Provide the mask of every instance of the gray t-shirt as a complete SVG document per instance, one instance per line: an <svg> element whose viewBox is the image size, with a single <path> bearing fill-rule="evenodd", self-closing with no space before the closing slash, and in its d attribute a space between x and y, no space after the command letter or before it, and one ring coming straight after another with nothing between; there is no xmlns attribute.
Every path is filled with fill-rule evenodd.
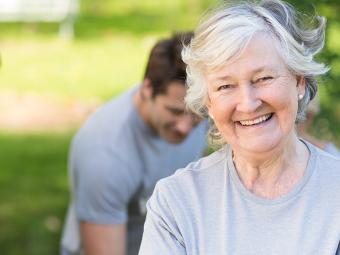
<svg viewBox="0 0 340 255"><path fill-rule="evenodd" d="M81 220L99 224L117 224L128 223L128 254L137 254L141 239L146 210L145 203L152 193L156 182L160 179L173 174L175 170L186 165L191 161L200 158L206 146L205 136L207 124L203 122L192 131L185 141L176 145L167 143L152 131L144 122L138 113L132 101L136 87L104 105L92 115L74 138L71 148L69 165L73 194L73 202L70 206L64 232L62 243L64 250L75 251L79 249L79 236L78 221Z"/></svg>
<svg viewBox="0 0 340 255"><path fill-rule="evenodd" d="M307 144L311 154L303 179L286 195L274 200L263 199L250 192L243 184L239 178L232 161L231 150L227 147L211 155L189 165L172 176L159 181L152 196L147 205L148 211L139 255L185 255L235 255L329 255L340 254L340 159L318 149L311 144Z"/></svg>

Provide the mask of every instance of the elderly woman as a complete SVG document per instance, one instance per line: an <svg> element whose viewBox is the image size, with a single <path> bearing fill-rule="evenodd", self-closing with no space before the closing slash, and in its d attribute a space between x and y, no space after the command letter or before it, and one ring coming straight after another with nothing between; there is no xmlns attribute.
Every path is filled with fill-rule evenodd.
<svg viewBox="0 0 340 255"><path fill-rule="evenodd" d="M327 68L314 60L314 56L322 49L324 42L325 18L315 17L314 27L304 26L299 16L291 6L279 0L266 0L259 3L245 3L217 10L197 28L191 44L183 52L184 61L188 64L188 91L186 101L191 109L203 116L209 116L213 122L212 140L223 145L220 150L178 171L174 175L159 182L148 204L148 211L140 255L180 255L184 254L199 255L215 255L226 254L247 255L280 254L284 255L301 254L333 255L340 253L340 160L297 137L295 126L303 117L304 110L317 91L316 77L326 72Z"/></svg>

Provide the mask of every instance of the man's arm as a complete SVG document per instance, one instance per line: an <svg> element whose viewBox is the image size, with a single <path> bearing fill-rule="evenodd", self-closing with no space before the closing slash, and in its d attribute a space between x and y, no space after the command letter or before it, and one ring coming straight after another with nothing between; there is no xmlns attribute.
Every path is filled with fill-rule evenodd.
<svg viewBox="0 0 340 255"><path fill-rule="evenodd" d="M126 255L126 224L117 224L103 225L82 221L80 226L83 245L85 255Z"/></svg>
<svg viewBox="0 0 340 255"><path fill-rule="evenodd" d="M134 194L140 183L140 176L132 171L130 171L129 165L120 154L115 152L112 148L108 149L106 145L88 142L85 138L78 137L72 148L70 166L71 172L74 176L72 184L73 184L74 198L76 218L79 222L80 237L82 250L84 250L86 255L125 255L127 248L127 230L125 225L128 220L128 216L127 205L132 194Z"/></svg>

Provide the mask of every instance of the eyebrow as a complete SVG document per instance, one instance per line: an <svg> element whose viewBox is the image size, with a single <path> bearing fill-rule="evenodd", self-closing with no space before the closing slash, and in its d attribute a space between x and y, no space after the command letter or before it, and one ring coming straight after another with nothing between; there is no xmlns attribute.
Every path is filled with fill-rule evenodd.
<svg viewBox="0 0 340 255"><path fill-rule="evenodd" d="M259 73L265 71L274 71L273 69L267 66L264 66L257 68L251 72L254 74ZM226 76L221 76L216 78L215 80L218 81L222 81L234 78L228 75L224 75Z"/></svg>
<svg viewBox="0 0 340 255"><path fill-rule="evenodd" d="M179 113L184 113L186 111L185 108L181 108L172 106L165 106L165 108L171 111L173 111Z"/></svg>

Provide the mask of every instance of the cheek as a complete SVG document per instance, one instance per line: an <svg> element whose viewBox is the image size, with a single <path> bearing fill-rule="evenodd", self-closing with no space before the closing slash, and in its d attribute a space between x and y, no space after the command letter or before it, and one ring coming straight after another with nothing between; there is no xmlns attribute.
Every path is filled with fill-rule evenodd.
<svg viewBox="0 0 340 255"><path fill-rule="evenodd" d="M162 126L165 118L164 115L165 115L164 111L161 106L154 105L151 110L152 114L153 124L158 127Z"/></svg>
<svg viewBox="0 0 340 255"><path fill-rule="evenodd" d="M211 112L221 113L225 113L229 111L232 107L233 103L233 99L228 96L221 94L213 97L211 97L210 106L207 108L210 108Z"/></svg>
<svg viewBox="0 0 340 255"><path fill-rule="evenodd" d="M219 130L220 129L225 125L230 123L232 117L233 109L232 100L228 100L227 98L221 98L217 100L213 100L210 105L209 114L213 116L214 121Z"/></svg>
<svg viewBox="0 0 340 255"><path fill-rule="evenodd" d="M280 122L280 126L284 127L289 128L294 125L296 118L298 106L298 102L296 98L295 99L296 96L293 91L289 90L291 91L278 91L275 93L275 97L272 98L272 105L278 116L278 118Z"/></svg>
<svg viewBox="0 0 340 255"><path fill-rule="evenodd" d="M159 116L159 121L162 125L163 126L167 127L166 128L176 125L177 121L177 118L175 117L170 113L166 111L167 112L163 112L163 114Z"/></svg>

